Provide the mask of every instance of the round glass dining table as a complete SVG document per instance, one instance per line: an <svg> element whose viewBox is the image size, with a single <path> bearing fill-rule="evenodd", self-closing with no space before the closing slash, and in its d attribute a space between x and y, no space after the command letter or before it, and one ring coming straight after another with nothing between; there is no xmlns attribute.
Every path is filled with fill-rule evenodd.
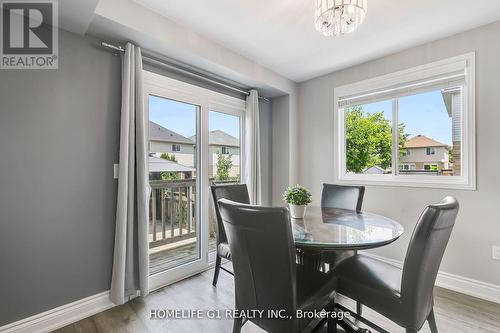
<svg viewBox="0 0 500 333"><path fill-rule="evenodd" d="M404 232L403 227L398 223L386 217L380 215L364 212L358 212L350 210L331 208L308 206L306 212L305 218L301 219L291 219L292 223L294 239L296 247L313 250L360 250L380 247L391 243L398 239Z"/></svg>

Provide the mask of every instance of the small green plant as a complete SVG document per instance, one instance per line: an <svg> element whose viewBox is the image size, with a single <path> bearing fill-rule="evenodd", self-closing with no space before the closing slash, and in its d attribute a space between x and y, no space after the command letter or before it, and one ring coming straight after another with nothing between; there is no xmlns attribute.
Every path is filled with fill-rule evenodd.
<svg viewBox="0 0 500 333"><path fill-rule="evenodd" d="M162 172L161 175L161 179L164 180L179 180L180 178L180 173L178 172ZM173 162L177 163L178 162L175 156L175 154L162 153L160 156L161 159L164 159Z"/></svg>
<svg viewBox="0 0 500 333"><path fill-rule="evenodd" d="M292 187L288 187L286 191L283 194L283 200L289 204L294 205L306 205L310 203L311 201L311 194L309 190L297 184L297 185Z"/></svg>

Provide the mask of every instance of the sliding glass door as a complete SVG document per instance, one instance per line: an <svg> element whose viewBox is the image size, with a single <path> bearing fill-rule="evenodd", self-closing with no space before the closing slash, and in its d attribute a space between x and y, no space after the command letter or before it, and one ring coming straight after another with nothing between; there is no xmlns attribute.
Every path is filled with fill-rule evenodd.
<svg viewBox="0 0 500 333"><path fill-rule="evenodd" d="M199 170L196 162L199 158L196 142L200 106L173 100L159 96L149 95L148 99L149 109L149 179L151 188L149 240L150 248L150 274L154 274L180 266L200 259L200 235L197 225L197 211L199 211L197 196L199 185L197 178Z"/></svg>
<svg viewBox="0 0 500 333"><path fill-rule="evenodd" d="M242 161L241 132L242 117L238 112L234 113L227 113L216 111L209 111L209 175L211 184L236 184L241 182ZM209 228L210 232L209 237L209 252L215 252L216 248L217 223L213 201L209 202Z"/></svg>
<svg viewBox="0 0 500 333"><path fill-rule="evenodd" d="M151 190L149 209L149 233L150 287L154 289L176 281L207 269L214 257L216 235L215 220L209 186L215 183L239 183L242 176L242 117L245 105L244 101L156 74L144 71L145 106L148 111L149 131L149 179Z"/></svg>

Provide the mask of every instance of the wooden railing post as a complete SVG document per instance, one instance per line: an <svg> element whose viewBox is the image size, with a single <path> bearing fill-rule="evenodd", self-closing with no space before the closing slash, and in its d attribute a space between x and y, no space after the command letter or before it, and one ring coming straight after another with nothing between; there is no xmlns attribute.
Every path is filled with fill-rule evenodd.
<svg viewBox="0 0 500 333"><path fill-rule="evenodd" d="M187 190L187 232L189 233L191 232L192 214L192 201L191 203L192 187L190 186L186 188Z"/></svg>
<svg viewBox="0 0 500 333"><path fill-rule="evenodd" d="M165 206L166 194L166 190L164 189L160 189L161 201L161 214L162 232L162 239L165 239L166 237L166 230L165 211Z"/></svg>
<svg viewBox="0 0 500 333"><path fill-rule="evenodd" d="M170 208L170 218L171 236L173 239L174 235L174 200L175 200L173 188L171 188L170 191L169 210Z"/></svg>
<svg viewBox="0 0 500 333"><path fill-rule="evenodd" d="M184 207L183 208L182 195L182 187L179 187L178 190L178 207L179 217L178 221L179 229L179 235L180 237L183 233L182 231L183 215L183 211L182 211Z"/></svg>
<svg viewBox="0 0 500 333"><path fill-rule="evenodd" d="M156 223L157 221L156 216L157 218L156 210L157 206L156 205L156 197L157 191L158 190L154 189L152 191L152 201L151 199L152 205L152 213L153 231L153 241L156 241Z"/></svg>

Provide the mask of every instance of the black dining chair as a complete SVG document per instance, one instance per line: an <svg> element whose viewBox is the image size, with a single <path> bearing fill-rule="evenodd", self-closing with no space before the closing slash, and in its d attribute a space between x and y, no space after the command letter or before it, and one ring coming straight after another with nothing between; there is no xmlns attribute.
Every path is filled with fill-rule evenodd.
<svg viewBox="0 0 500 333"><path fill-rule="evenodd" d="M324 183L323 188L321 202L322 207L343 209L361 211L365 190L365 186L354 186L348 185L328 184ZM326 251L322 252L322 266L325 271L326 267L326 262L331 270L332 269L341 262L346 259L355 255L356 255L357 251ZM362 315L362 308L361 304L357 303L357 313Z"/></svg>
<svg viewBox="0 0 500 333"><path fill-rule="evenodd" d="M287 208L254 206L233 202L222 198L219 202L220 211L227 235L231 250L235 281L235 310L240 311L257 310L264 311L262 316L248 319L266 331L276 333L288 333L309 331L315 328L316 322L311 318L297 318L296 310L309 311L333 310L336 282L332 275L313 270L307 270L304 266L296 264L295 257L295 249L289 212ZM234 318L233 332L240 332L244 323L242 318ZM273 318L268 311L279 311L284 318ZM328 321L329 333L331 328L335 326L335 319L330 317Z"/></svg>
<svg viewBox="0 0 500 333"><path fill-rule="evenodd" d="M407 333L414 333L419 331L427 319L432 333L438 332L433 309L433 289L441 261L452 231L459 208L457 200L452 197L446 197L440 203L429 205L422 214L413 231L402 269L373 258L359 254L345 260L336 267L334 271L339 283L339 292L369 307L390 319L405 329Z"/></svg>
<svg viewBox="0 0 500 333"><path fill-rule="evenodd" d="M328 184L324 183L323 188L321 202L322 207L334 208L352 210L361 211L365 191L365 187L363 186L340 185L334 184Z"/></svg>
<svg viewBox="0 0 500 333"><path fill-rule="evenodd" d="M227 241L227 237L225 232L223 223L221 219L218 203L218 199L228 199L232 201L248 204L250 203L249 195L246 184L234 184L230 185L215 185L211 186L211 190L215 208L217 227L217 237L216 242L217 246L216 251L216 260L213 281L213 286L217 285L218 278L220 270L221 269L231 274L234 274L222 266L222 259L231 260L231 252Z"/></svg>

